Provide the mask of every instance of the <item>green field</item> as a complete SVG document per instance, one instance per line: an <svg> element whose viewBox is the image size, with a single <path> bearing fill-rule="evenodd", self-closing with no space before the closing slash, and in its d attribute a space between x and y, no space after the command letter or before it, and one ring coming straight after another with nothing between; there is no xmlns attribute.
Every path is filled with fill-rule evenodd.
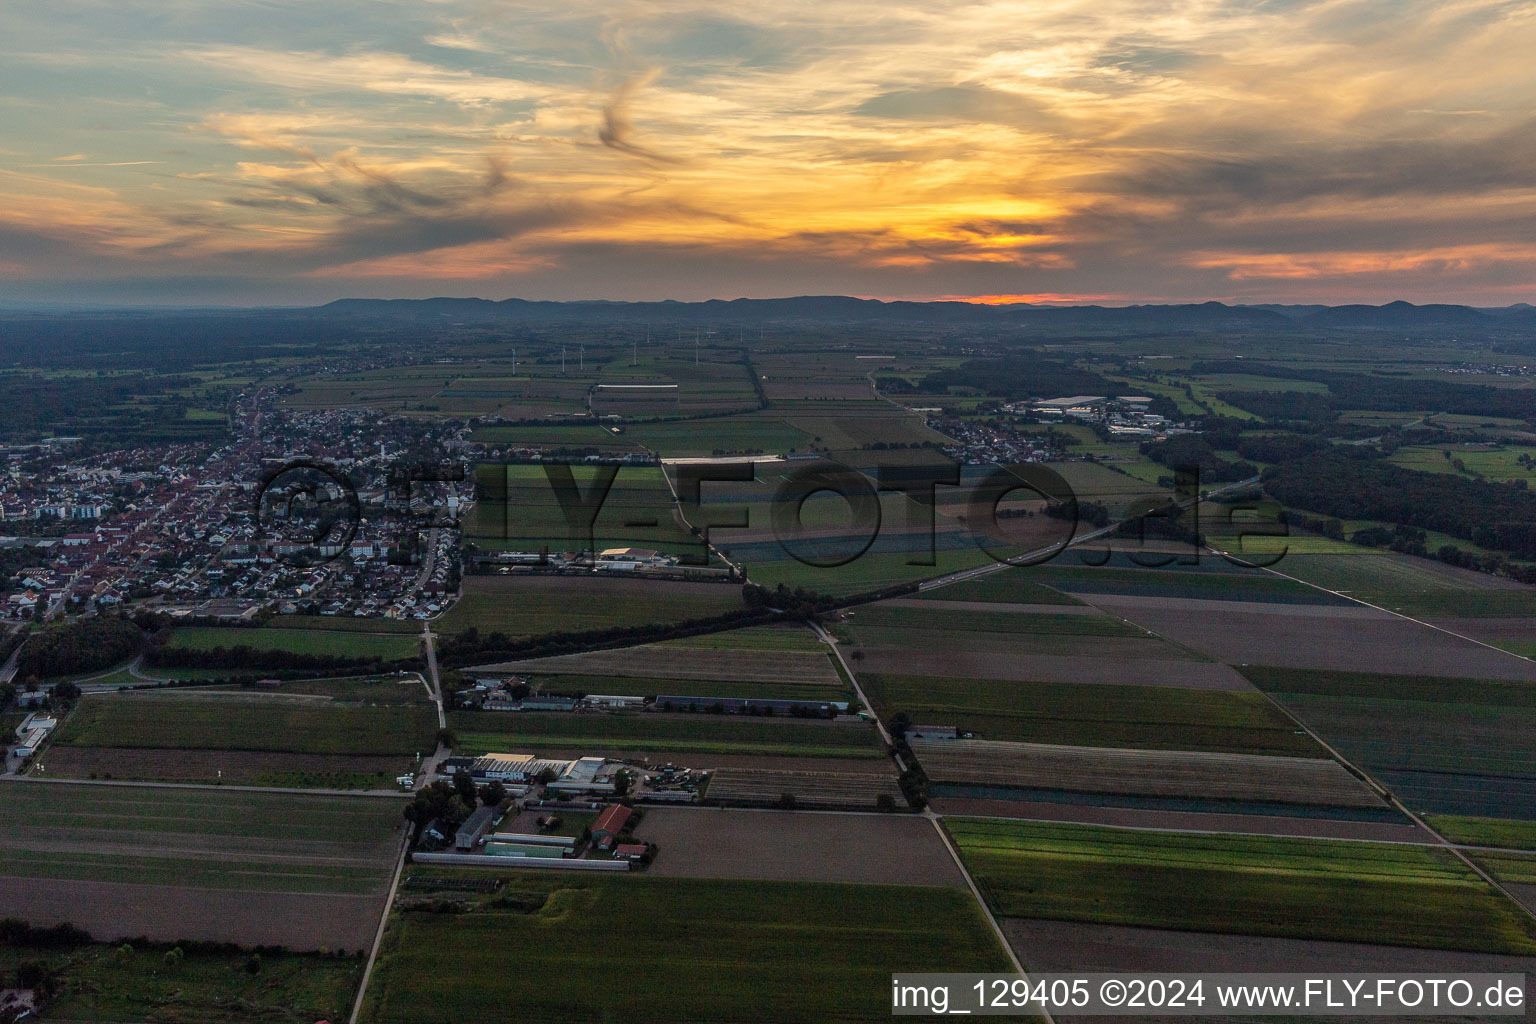
<svg viewBox="0 0 1536 1024"><path fill-rule="evenodd" d="M1189 835L1088 826L956 818L945 823L992 908L1005 916L1075 920L1136 926L1524 954L1536 953L1536 922L1488 886L1446 850L1408 845L1227 835Z"/></svg>
<svg viewBox="0 0 1536 1024"><path fill-rule="evenodd" d="M1030 570L1026 568L1000 570L975 579L966 580L916 595L924 600L945 601L976 601L1000 603L1080 605L1080 601L1060 591L1029 578Z"/></svg>
<svg viewBox="0 0 1536 1024"><path fill-rule="evenodd" d="M296 629L374 633L411 634L419 635L423 624L418 621L359 616L297 615L276 615L266 622L266 629Z"/></svg>
<svg viewBox="0 0 1536 1024"><path fill-rule="evenodd" d="M279 651L305 655L329 655L362 659L379 658L385 661L405 660L417 656L419 644L416 636L363 632L353 629L301 628L179 627L171 631L166 648L196 651L209 651L219 648L231 649L244 646L258 652Z"/></svg>
<svg viewBox="0 0 1536 1024"><path fill-rule="evenodd" d="M828 650L812 630L800 624L756 626L703 634L666 641L658 645L669 649L700 649L823 652Z"/></svg>
<svg viewBox="0 0 1536 1024"><path fill-rule="evenodd" d="M791 882L748 882L627 877L528 877L528 872L508 878L502 893L479 900L469 912L446 914L407 910L393 915L360 1020L373 1024L504 1024L512 1007L519 1023L554 1024L600 1021L665 1024L697 1021L852 1022L889 1020L890 973L897 970L1004 971L1009 964L969 894L943 889ZM507 969L507 956L515 949L518 969Z"/></svg>
<svg viewBox="0 0 1536 1024"><path fill-rule="evenodd" d="M590 749L594 753L613 750L662 752L872 758L883 757L876 730L863 724L814 724L782 718L770 721L748 717L705 714L614 713L610 714L461 712L451 715L448 723L457 736L459 752L518 752L527 749Z"/></svg>
<svg viewBox="0 0 1536 1024"><path fill-rule="evenodd" d="M823 593L845 595L871 591L903 583L915 582L990 563L994 560L973 544L957 548L941 548L935 552L936 566L914 566L907 563L927 553L871 551L845 565L830 568L805 564L792 558L777 557L771 560L747 561L747 575L752 582L772 587L782 583L790 587L806 587Z"/></svg>
<svg viewBox="0 0 1536 1024"><path fill-rule="evenodd" d="M1167 567L1163 568L1097 568L1073 564L1066 559L1026 570L1035 582L1076 594L1108 594L1170 598L1317 604L1344 604L1342 599L1295 581L1253 571L1236 570L1214 557L1204 556L1200 568Z"/></svg>
<svg viewBox="0 0 1536 1024"><path fill-rule="evenodd" d="M1341 748L1351 758L1380 769L1536 778L1536 754L1528 740L1536 734L1536 686L1527 683L1244 666L1237 669L1262 689L1274 695L1303 720Z"/></svg>
<svg viewBox="0 0 1536 1024"><path fill-rule="evenodd" d="M938 630L957 633L1000 633L1012 636L1041 635L1126 637L1144 636L1146 632L1106 614L1067 614L999 612L971 610L952 610L941 603L922 608L873 603L855 611L855 634L860 635L866 630L904 631L913 630Z"/></svg>
<svg viewBox="0 0 1536 1024"><path fill-rule="evenodd" d="M404 704L430 704L431 699L423 681L414 674L403 676L389 674L381 676L324 678L284 681L278 692L283 695L307 695L324 696L347 703L399 705ZM249 687L248 686L209 687L206 692L236 692L249 694L256 691Z"/></svg>
<svg viewBox="0 0 1536 1024"><path fill-rule="evenodd" d="M212 750L274 751L301 754L410 755L433 748L437 720L426 706L352 706L275 698L108 694L84 698L57 731L53 743L64 746Z"/></svg>
<svg viewBox="0 0 1536 1024"><path fill-rule="evenodd" d="M861 685L883 719L905 712L911 721L953 723L983 739L1084 746L1210 751L1308 757L1325 757L1325 752L1258 693L1127 685L1054 683L916 676L860 672Z"/></svg>
<svg viewBox="0 0 1536 1024"><path fill-rule="evenodd" d="M152 1021L158 1024L245 1024L254 1020L273 1024L311 1024L320 1019L344 1020L361 977L361 957L267 953L260 958L260 972L251 974L249 953L195 951L167 961L168 947L94 943L61 950L0 945L0 973L9 980L23 963L42 963L59 981L61 992L48 1001L47 1018L70 1021Z"/></svg>
<svg viewBox="0 0 1536 1024"><path fill-rule="evenodd" d="M1452 842L1473 846L1502 847L1512 849L1536 850L1536 821L1527 821L1493 818L1450 815L1428 815L1425 819L1428 824Z"/></svg>
<svg viewBox="0 0 1536 1024"><path fill-rule="evenodd" d="M727 584L696 584L582 577L497 576L471 576L464 579L464 597L434 624L434 629L450 635L474 628L484 635L499 631L514 640L547 634L674 622L710 617L744 608L740 587Z"/></svg>
<svg viewBox="0 0 1536 1024"><path fill-rule="evenodd" d="M1283 573L1408 615L1471 617L1536 615L1536 587L1515 587L1478 574L1457 572L1434 561L1355 547L1351 552L1335 554L1301 554L1289 556L1275 567Z"/></svg>
<svg viewBox="0 0 1536 1024"><path fill-rule="evenodd" d="M465 538L483 548L529 551L639 546L680 553L702 550L701 544L677 525L673 517L674 499L659 466L627 465L619 467L588 530L574 527L559 499L554 466L483 464L476 467L475 476L483 497L474 505L465 523ZM581 465L570 467L571 483L580 491L580 501L593 494L601 467ZM577 523L585 523L586 512L578 514Z"/></svg>
<svg viewBox="0 0 1536 1024"><path fill-rule="evenodd" d="M37 878L94 880L307 893L373 893L387 888L404 799L110 785L19 782L0 786L0 851L6 875ZM273 840L286 844L289 855L278 859L270 855ZM37 843L47 843L48 856L35 856Z"/></svg>
<svg viewBox="0 0 1536 1024"><path fill-rule="evenodd" d="M787 680L765 681L749 681L631 676L563 673L556 675L528 675L530 685L539 692L572 695L598 694L635 696L744 697L767 699L823 700L847 700L850 689L844 685Z"/></svg>

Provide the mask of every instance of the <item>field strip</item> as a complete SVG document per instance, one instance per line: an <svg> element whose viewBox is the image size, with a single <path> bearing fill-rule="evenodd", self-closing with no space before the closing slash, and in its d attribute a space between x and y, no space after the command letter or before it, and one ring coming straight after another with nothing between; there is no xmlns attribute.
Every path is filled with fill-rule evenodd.
<svg viewBox="0 0 1536 1024"><path fill-rule="evenodd" d="M1272 833L1222 829L1207 829L1123 824L1103 825L1093 822L1074 822L1055 819L1024 816L1018 817L972 813L968 812L963 814L941 815L947 817L959 817L1008 822L1025 822L1048 825L1079 824L1141 832L1217 836L1230 835L1269 839L1280 838L1291 838L1335 842L1356 842L1390 846L1435 847L1447 845L1430 838L1420 841L1398 839L1338 838L1303 835L1283 835ZM1463 846L1457 848L1477 851L1486 850L1501 852L1523 853L1536 851L1506 851L1501 848L1473 847Z"/></svg>
<svg viewBox="0 0 1536 1024"><path fill-rule="evenodd" d="M1466 641L1524 662L1536 660L1510 651L1418 618L1394 610L1381 607L1347 592L1335 590L1288 575L1270 567L1262 567L1264 571L1280 577L1344 599L1385 614L1414 623L1447 635ZM1226 553L1214 548L1207 548L1214 554L1225 556Z"/></svg>
<svg viewBox="0 0 1536 1024"><path fill-rule="evenodd" d="M1028 984L1028 976L991 909L988 905L938 816L926 810L923 815L929 819L965 881L973 898L980 907L998 941L1005 951L1017 974ZM1042 1007L1036 1011L1048 1024L1054 1024L1054 1019L1047 1010Z"/></svg>
<svg viewBox="0 0 1536 1024"><path fill-rule="evenodd" d="M1157 750L975 740L914 740L910 746L932 781L952 784L1182 798L1209 798L1326 806L1381 808L1385 802L1380 793L1330 759L1181 750Z"/></svg>
<svg viewBox="0 0 1536 1024"><path fill-rule="evenodd" d="M400 799L403 795L401 790L374 790L271 787L198 783L62 778L43 776L5 774L0 776L0 782L143 788L204 790L227 792L251 792L301 795L350 796L360 797Z"/></svg>
<svg viewBox="0 0 1536 1024"><path fill-rule="evenodd" d="M1455 856L1495 891L1506 897L1530 917L1536 918L1536 910L1515 897L1513 893L1420 817L1409 809L1393 794L1378 782L1370 774L1354 764L1328 743L1312 728L1288 710L1272 695L1265 692L1266 698L1278 709L1289 717L1344 766L1367 782L1386 797L1393 806L1424 830L1438 839L1439 844ZM1383 609L1364 600L1302 580L1295 580L1307 585L1398 617L1499 652L1522 661L1531 660L1466 636L1388 609ZM1297 579L1266 566L1266 571L1287 579Z"/></svg>
<svg viewBox="0 0 1536 1024"><path fill-rule="evenodd" d="M389 889L381 912L379 921L359 985L353 1006L348 1019L348 1024L357 1024L367 987L379 952L396 895L409 848L409 833L402 843Z"/></svg>

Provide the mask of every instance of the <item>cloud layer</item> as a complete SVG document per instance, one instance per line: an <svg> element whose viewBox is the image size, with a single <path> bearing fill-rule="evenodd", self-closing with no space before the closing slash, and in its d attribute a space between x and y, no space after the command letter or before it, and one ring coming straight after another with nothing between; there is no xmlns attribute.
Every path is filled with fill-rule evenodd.
<svg viewBox="0 0 1536 1024"><path fill-rule="evenodd" d="M1535 4L1497 0L1321 0L1032 0L1028 2L744 4L346 0L322 5L251 0L61 0L7 11L0 70L0 298L285 304L352 295L472 294L540 298L697 298L839 292L887 297L1040 296L1061 300L1518 301L1536 298Z"/></svg>

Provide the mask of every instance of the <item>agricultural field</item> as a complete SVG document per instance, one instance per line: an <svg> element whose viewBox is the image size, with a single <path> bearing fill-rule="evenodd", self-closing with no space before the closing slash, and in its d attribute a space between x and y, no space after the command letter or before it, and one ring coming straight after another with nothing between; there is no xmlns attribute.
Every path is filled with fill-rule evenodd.
<svg viewBox="0 0 1536 1024"><path fill-rule="evenodd" d="M788 770L719 768L712 774L706 796L709 801L763 805L782 804L791 796L795 807L838 808L868 810L905 808L907 804L899 786L893 769L887 766L885 771L865 773Z"/></svg>
<svg viewBox="0 0 1536 1024"><path fill-rule="evenodd" d="M287 946L294 949L359 948L371 938L400 843L403 798L245 792L208 787L174 788L14 781L0 786L0 893L9 914L43 925L66 920L102 939L143 935L160 942L184 939Z"/></svg>
<svg viewBox="0 0 1536 1024"><path fill-rule="evenodd" d="M459 753L560 749L616 756L620 753L674 752L699 756L714 754L750 754L774 756L882 759L878 736L872 725L862 722L825 722L786 718L767 719L745 716L682 713L622 712L600 714L475 712L460 712L449 715L449 727L456 733Z"/></svg>
<svg viewBox="0 0 1536 1024"><path fill-rule="evenodd" d="M1536 821L1524 821L1492 818L1434 814L1425 816L1427 823L1451 842L1475 846L1499 847L1511 849L1536 850Z"/></svg>
<svg viewBox="0 0 1536 1024"><path fill-rule="evenodd" d="M246 647L258 652L280 651L294 654L343 656L361 659L379 658L387 662L410 659L418 654L419 644L416 635L368 632L346 628L341 629L309 628L176 627L166 642L166 648L199 652Z"/></svg>
<svg viewBox="0 0 1536 1024"><path fill-rule="evenodd" d="M53 742L60 745L118 747L162 747L189 750L263 750L296 753L379 754L411 754L430 744L435 726L432 713L424 707L398 706L351 706L323 700L304 700L275 696L238 694L186 696L150 692L88 695L62 724Z"/></svg>
<svg viewBox="0 0 1536 1024"><path fill-rule="evenodd" d="M589 527L583 522L590 513L575 509L578 525L573 527L560 500L561 470L570 472L570 482L580 492L576 501L597 501L599 473L603 467L482 464L474 472L483 497L473 506L465 523L465 540L487 550L540 551L547 549L554 552L629 546L652 548L676 554L701 554L703 547L675 522L673 498L660 467L639 465L619 466Z"/></svg>
<svg viewBox="0 0 1536 1024"><path fill-rule="evenodd" d="M1334 760L1312 757L1293 757L1033 744L978 740L919 740L912 743L914 753L931 781L961 787L957 794L1014 790L1022 798L1034 793L1086 793L1202 800L1260 805L1287 804L1373 809L1385 809L1385 802L1371 789Z"/></svg>
<svg viewBox="0 0 1536 1024"><path fill-rule="evenodd" d="M924 592L916 597L926 601L959 601L1030 605L1053 604L1068 606L1082 604L1077 599L1055 588L1031 578L1029 569L1019 568L994 572L978 578L962 581Z"/></svg>
<svg viewBox="0 0 1536 1024"><path fill-rule="evenodd" d="M744 608L740 587L727 584L647 581L631 579L549 576L466 576L463 598L433 624L436 631L451 635L474 629L484 636L498 631L514 641L542 635L626 626L669 623L714 616Z"/></svg>
<svg viewBox="0 0 1536 1024"><path fill-rule="evenodd" d="M61 991L48 1001L47 1018L70 1021L154 1021L158 1024L245 1024L254 1020L301 1024L323 1019L345 1019L362 975L362 954L328 955L267 952L255 958L245 952L186 951L168 942L148 945L95 942L59 948L0 945L0 975L10 980L24 963L42 964L57 981Z"/></svg>
<svg viewBox="0 0 1536 1024"><path fill-rule="evenodd" d="M894 884L964 888L964 881L931 820L907 813L860 817L857 828L849 828L845 816L790 812L763 813L757 810L650 806L645 808L642 835L664 852L646 871L652 876Z"/></svg>
<svg viewBox="0 0 1536 1024"><path fill-rule="evenodd" d="M87 695L64 721L32 773L55 777L215 782L308 788L390 788L394 777L413 768L419 757L435 748L436 718L429 704L415 701L375 705L336 703L323 696L282 696L237 691L186 696L160 692ZM425 695L418 681L415 692Z"/></svg>
<svg viewBox="0 0 1536 1024"><path fill-rule="evenodd" d="M775 455L807 451L812 443L812 435L789 424L782 417L770 412L747 412L729 416L714 417L704 422L640 422L626 425L624 437L654 452L664 459L709 457L723 455Z"/></svg>
<svg viewBox="0 0 1536 1024"><path fill-rule="evenodd" d="M527 873L509 876L495 894L473 898L468 909L456 915L399 909L393 914L360 1020L369 1024L502 1024L510 1005L530 1024L621 1018L638 1024L751 1018L788 1022L887 1021L890 972L902 969L1000 971L1008 962L967 893L945 888L633 877L529 877ZM521 970L505 970L506 949L520 950ZM412 878L452 877L415 868ZM624 978L623 984L593 984L593 977Z"/></svg>
<svg viewBox="0 0 1536 1024"><path fill-rule="evenodd" d="M492 667L496 670L543 675L579 674L633 677L627 686L643 685L645 694L682 691L658 689L664 680L698 680L743 683L771 683L797 687L841 689L842 684L824 647L821 651L781 650L749 651L715 647L671 647L659 644L515 661ZM754 687L742 687L744 695L754 695Z"/></svg>
<svg viewBox="0 0 1536 1024"><path fill-rule="evenodd" d="M1502 483L1514 480L1532 480L1536 473L1531 461L1536 455L1536 447L1488 443L1429 446L1401 446L1387 461L1406 468L1427 472L1458 474Z"/></svg>
<svg viewBox="0 0 1536 1024"><path fill-rule="evenodd" d="M903 712L911 722L952 724L983 739L1051 744L1321 757L1326 753L1259 693L1166 687L978 679L862 672L858 679L883 721Z"/></svg>
<svg viewBox="0 0 1536 1024"><path fill-rule="evenodd" d="M1240 670L1347 757L1377 775L1411 807L1453 815L1536 819L1536 756L1529 739L1536 734L1536 687L1521 682L1353 672L1310 671L1252 666Z"/></svg>
<svg viewBox="0 0 1536 1024"><path fill-rule="evenodd" d="M1536 613L1536 588L1408 555L1354 548L1350 553L1288 556L1274 568L1288 575L1410 616L1474 618L1493 616L1528 616Z"/></svg>
<svg viewBox="0 0 1536 1024"><path fill-rule="evenodd" d="M1187 835L1075 825L950 818L944 823L994 911L1013 918L1041 918L1212 932L1282 936L1516 954L1536 954L1536 923L1447 852L1434 847L1227 835Z"/></svg>

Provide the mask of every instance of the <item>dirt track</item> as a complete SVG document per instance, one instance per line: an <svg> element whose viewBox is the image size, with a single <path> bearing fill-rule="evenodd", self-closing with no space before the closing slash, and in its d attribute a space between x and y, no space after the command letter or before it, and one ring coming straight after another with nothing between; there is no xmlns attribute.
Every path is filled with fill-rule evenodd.
<svg viewBox="0 0 1536 1024"><path fill-rule="evenodd" d="M0 877L0 902L7 916L20 917L40 926L67 921L103 940L143 936L156 941L194 940L234 942L243 945L283 945L295 950L329 949L363 949L372 939L385 901L383 895L302 894L230 889L208 889L122 883Z"/></svg>
<svg viewBox="0 0 1536 1024"><path fill-rule="evenodd" d="M965 883L929 820L910 814L860 815L710 809L648 808L636 835L658 844L660 852L650 871L660 876L879 883L962 887Z"/></svg>

